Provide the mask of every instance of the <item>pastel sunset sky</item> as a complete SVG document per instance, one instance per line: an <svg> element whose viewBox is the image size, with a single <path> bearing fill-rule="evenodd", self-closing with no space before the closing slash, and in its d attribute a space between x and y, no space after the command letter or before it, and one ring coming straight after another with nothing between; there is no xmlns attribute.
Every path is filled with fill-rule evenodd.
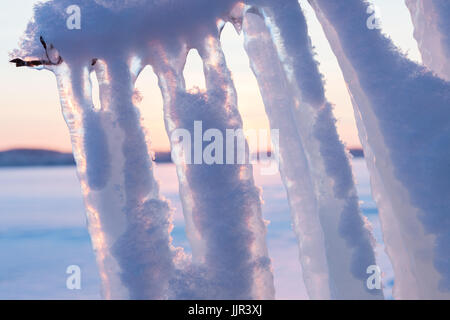
<svg viewBox="0 0 450 320"><path fill-rule="evenodd" d="M16 68L8 62L8 52L15 48L32 14L33 5L37 0L8 0L0 2L0 120L0 150L19 147L36 148L46 148L67 151L71 150L69 135L60 110L59 100L54 77L50 72ZM320 70L325 78L327 99L334 104L339 133L343 141L350 147L359 147L359 142L350 99L336 60L314 15L305 0L301 0L309 25L309 30L320 66ZM268 123L256 81L250 69L248 59L243 48L243 36L238 36L231 25L227 25L222 35L222 42L228 65L232 72L238 93L239 105L246 129L268 128ZM151 68L147 66L135 85L144 99L138 105L152 142L152 150L168 150L169 146L168 139L164 129L161 94L157 86L157 80ZM410 17L403 0L373 0L380 12L383 31L391 37L396 45L413 60L417 61L421 60L413 34L413 30ZM202 83L202 70L200 58L192 51L189 56L185 73L188 88Z"/></svg>

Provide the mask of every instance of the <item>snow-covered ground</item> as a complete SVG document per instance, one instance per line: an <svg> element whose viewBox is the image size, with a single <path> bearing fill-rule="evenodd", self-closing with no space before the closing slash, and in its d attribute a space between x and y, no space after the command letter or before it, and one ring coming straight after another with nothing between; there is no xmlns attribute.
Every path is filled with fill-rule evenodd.
<svg viewBox="0 0 450 320"><path fill-rule="evenodd" d="M100 281L85 221L82 198L74 167L51 168L0 169L0 258L0 299L100 299ZM264 218L271 221L268 227L268 239L269 255L273 261L277 299L307 299L307 294L303 283L298 256L298 246L291 224L291 220L285 192L279 176L260 176L258 168L254 168L256 184L263 188L264 205L263 210ZM377 242L377 262L384 274L385 296L390 299L393 282L392 268L383 250L382 236L376 206L370 195L369 176L363 159L357 157L353 162L353 170L357 180L357 187L365 216L371 221ZM184 224L178 192L178 184L174 164L158 164L155 171L157 179L161 181L161 194L168 198L175 209L174 220L175 227L172 233L175 246L182 246L189 252L189 247L184 230ZM79 265L82 272L82 290L67 290L66 285L66 268L70 265Z"/></svg>

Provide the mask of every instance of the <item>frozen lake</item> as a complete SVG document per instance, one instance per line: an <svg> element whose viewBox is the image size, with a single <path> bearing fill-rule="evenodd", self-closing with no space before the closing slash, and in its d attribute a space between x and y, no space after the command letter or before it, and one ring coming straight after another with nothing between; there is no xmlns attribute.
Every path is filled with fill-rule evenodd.
<svg viewBox="0 0 450 320"><path fill-rule="evenodd" d="M80 189L74 167L33 168L0 169L0 299L100 299L100 282L87 229ZM268 239L269 253L273 261L277 299L307 299L303 284L296 241L292 228L286 195L279 176L259 176L259 170L255 167L255 177L257 185L262 187L264 203L263 208L264 218L270 221L268 228ZM393 282L392 268L384 250L377 208L370 195L369 177L363 158L353 159L354 172L364 215L370 220L377 243L377 261L382 271L386 297L390 299ZM184 225L179 197L175 168L172 164L157 164L156 175L160 182L161 192L171 203L175 209L174 218L175 227L172 233L175 246L183 246L189 252L189 248L184 231ZM79 265L82 273L82 290L67 290L66 285L66 268L70 265Z"/></svg>

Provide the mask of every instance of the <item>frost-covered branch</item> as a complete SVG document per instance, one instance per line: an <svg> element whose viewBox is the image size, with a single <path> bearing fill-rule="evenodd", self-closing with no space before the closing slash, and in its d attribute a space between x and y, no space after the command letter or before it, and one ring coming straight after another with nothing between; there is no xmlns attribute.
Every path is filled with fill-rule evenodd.
<svg viewBox="0 0 450 320"><path fill-rule="evenodd" d="M51 44L49 48L48 48L46 43L42 36L40 38L40 42L44 48L46 59L36 60L29 60L25 61L19 58L15 58L10 61L11 63L15 63L17 68L18 67L30 67L49 66L53 66L60 65L63 61L62 57L58 54L57 50L54 48L52 44ZM49 57L52 55L54 59L56 56L56 61L51 61L53 60Z"/></svg>

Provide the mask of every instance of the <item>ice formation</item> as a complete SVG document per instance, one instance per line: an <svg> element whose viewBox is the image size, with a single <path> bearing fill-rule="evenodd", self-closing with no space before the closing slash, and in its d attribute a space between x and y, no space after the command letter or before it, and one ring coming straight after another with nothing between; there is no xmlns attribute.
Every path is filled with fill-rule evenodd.
<svg viewBox="0 0 450 320"><path fill-rule="evenodd" d="M395 276L394 297L401 299L413 298L418 299L450 298L450 218L448 211L450 207L448 169L450 161L450 84L409 60L397 50L393 43L377 29L367 29L366 24L368 3L361 0L334 1L330 0L310 0L341 67L353 101L359 131L371 177L373 193L379 208L386 248L394 268Z"/></svg>
<svg viewBox="0 0 450 320"><path fill-rule="evenodd" d="M181 1L176 10L170 1L136 1L112 3L85 1L50 1L36 6L34 21L30 23L20 56L41 58L42 63L25 63L21 60L14 60L20 65L36 66L50 70L56 74L64 113L71 135L86 204L90 232L96 252L106 298L158 299L172 298L229 299L271 299L275 296L271 266L265 241L266 225L262 218L260 190L254 185L252 167L248 164L225 165L185 164L182 157L175 157L187 226L187 233L193 249L192 263L181 248L173 248L170 236L172 226L169 204L158 194L158 184L153 177L151 156L141 124L138 109L133 105L134 83L145 65L152 65L158 76L163 97L167 131L170 136L178 128L193 129L194 121L201 121L204 129L226 130L242 128L234 85L220 46L217 19L231 10L231 1L213 5L207 1L189 1L190 15L185 15L186 5ZM206 92L186 93L182 73L189 48L196 48L203 58L207 88ZM65 8L78 4L84 22L80 30L67 30ZM101 106L100 111L93 108L90 72L95 72L99 82ZM173 141L174 154L187 153L192 150L179 150L179 141ZM176 27L169 21L177 21Z"/></svg>
<svg viewBox="0 0 450 320"><path fill-rule="evenodd" d="M298 238L302 268L309 296L314 299L366 299L383 297L381 290L368 290L365 281L368 267L376 264L371 242L371 236L360 213L357 196L347 154L343 145L338 138L331 106L325 99L322 79L313 55L305 19L297 1L284 1L283 6L277 2L255 1L258 7L249 7L245 17L244 30L246 37L246 47L252 68L258 80L271 126L280 129L280 171L288 194L295 232Z"/></svg>
<svg viewBox="0 0 450 320"><path fill-rule="evenodd" d="M194 251L194 262L202 263L214 273L211 280L214 284L224 288L225 292L218 296L209 294L209 298L274 298L273 282L265 239L266 230L261 211L260 191L254 185L252 166L248 164L225 165L200 163L195 163L195 147L192 143L190 151L183 149L180 140L188 138L171 134L178 129L185 129L191 133L191 137L200 135L194 122L201 123L202 131L217 130L225 137L227 129L242 129L242 121L238 112L236 91L222 51L216 26L212 25L197 33L202 40L195 42L184 42L176 43L175 49L162 45L151 46L149 63L153 65L158 78L163 95L166 126L169 135L172 139L172 147L179 178L184 213L186 218L188 235ZM187 92L184 85L183 70L189 48L197 49L203 61L206 84L206 92ZM259 294L255 296L251 292L253 285L257 285ZM186 153L190 154L191 162L186 162ZM248 147L244 146L247 158L249 158ZM233 147L237 156L239 144ZM203 149L209 144L203 143Z"/></svg>
<svg viewBox="0 0 450 320"><path fill-rule="evenodd" d="M450 2L446 0L429 0L425 1L417 0L405 0L406 4L410 11L412 19L415 29L414 36L418 43L424 65L429 68L442 78L450 82L450 22L447 20L450 13Z"/></svg>
<svg viewBox="0 0 450 320"><path fill-rule="evenodd" d="M89 228L100 271L104 297L112 299L125 298L139 299L144 298L162 299L166 297L168 282L174 270L173 259L174 253L167 230L171 228L169 204L159 196L158 185L153 176L151 157L148 152L145 137L140 127L138 113L132 102L134 83L128 65L124 62L107 59L92 66L91 62L85 64L69 61L60 65L46 67L55 73L59 90L63 113L70 131L79 176L84 196ZM101 110L94 110L92 100L89 73L95 69L99 82L101 98Z"/></svg>
<svg viewBox="0 0 450 320"><path fill-rule="evenodd" d="M230 22L245 35L245 47L260 88L271 127L280 130L279 145L280 172L288 195L306 287L311 299L383 299L382 290L367 288L367 270L376 265L371 234L361 214L348 157L337 133L331 105L325 98L322 77L318 70L302 11L297 0L138 0L126 1L54 0L36 5L34 19L29 25L20 49L14 53L16 65L48 69L56 74L64 116L70 131L86 206L90 233L97 256L105 298L160 299L271 299L275 297L271 264L265 240L266 226L262 216L260 190L255 186L251 164L198 164L187 161L196 152L194 144L186 149L185 137L176 133L183 129L194 137L200 121L203 131L218 132L225 136L227 129L240 130L242 126L234 84L220 44L220 33L225 23ZM371 176L374 194L380 210L386 247L395 269L395 296L399 298L444 298L449 296L450 280L448 196L449 182L444 173L448 171L450 84L403 57L380 31L366 29L368 3L362 0L310 0L339 62L352 97L359 131ZM177 169L187 235L193 251L192 258L171 244L171 210L167 201L160 196L152 169L151 152L140 122L139 111L133 103L135 81L146 65L151 65L158 78L163 98L165 123ZM187 53L196 48L203 61L206 90L186 91L183 73ZM445 42L441 40L437 58L423 59L429 67L444 78L448 63ZM81 7L82 28L73 30L66 28L67 7L74 5ZM99 80L101 107L93 108L90 75L93 71ZM232 161L240 150L249 159L248 145L244 143L233 146ZM427 11L419 10L416 21L429 21ZM443 22L434 28L442 28L439 37L444 38L446 28ZM435 34L427 28L417 37L420 43L424 33Z"/></svg>

